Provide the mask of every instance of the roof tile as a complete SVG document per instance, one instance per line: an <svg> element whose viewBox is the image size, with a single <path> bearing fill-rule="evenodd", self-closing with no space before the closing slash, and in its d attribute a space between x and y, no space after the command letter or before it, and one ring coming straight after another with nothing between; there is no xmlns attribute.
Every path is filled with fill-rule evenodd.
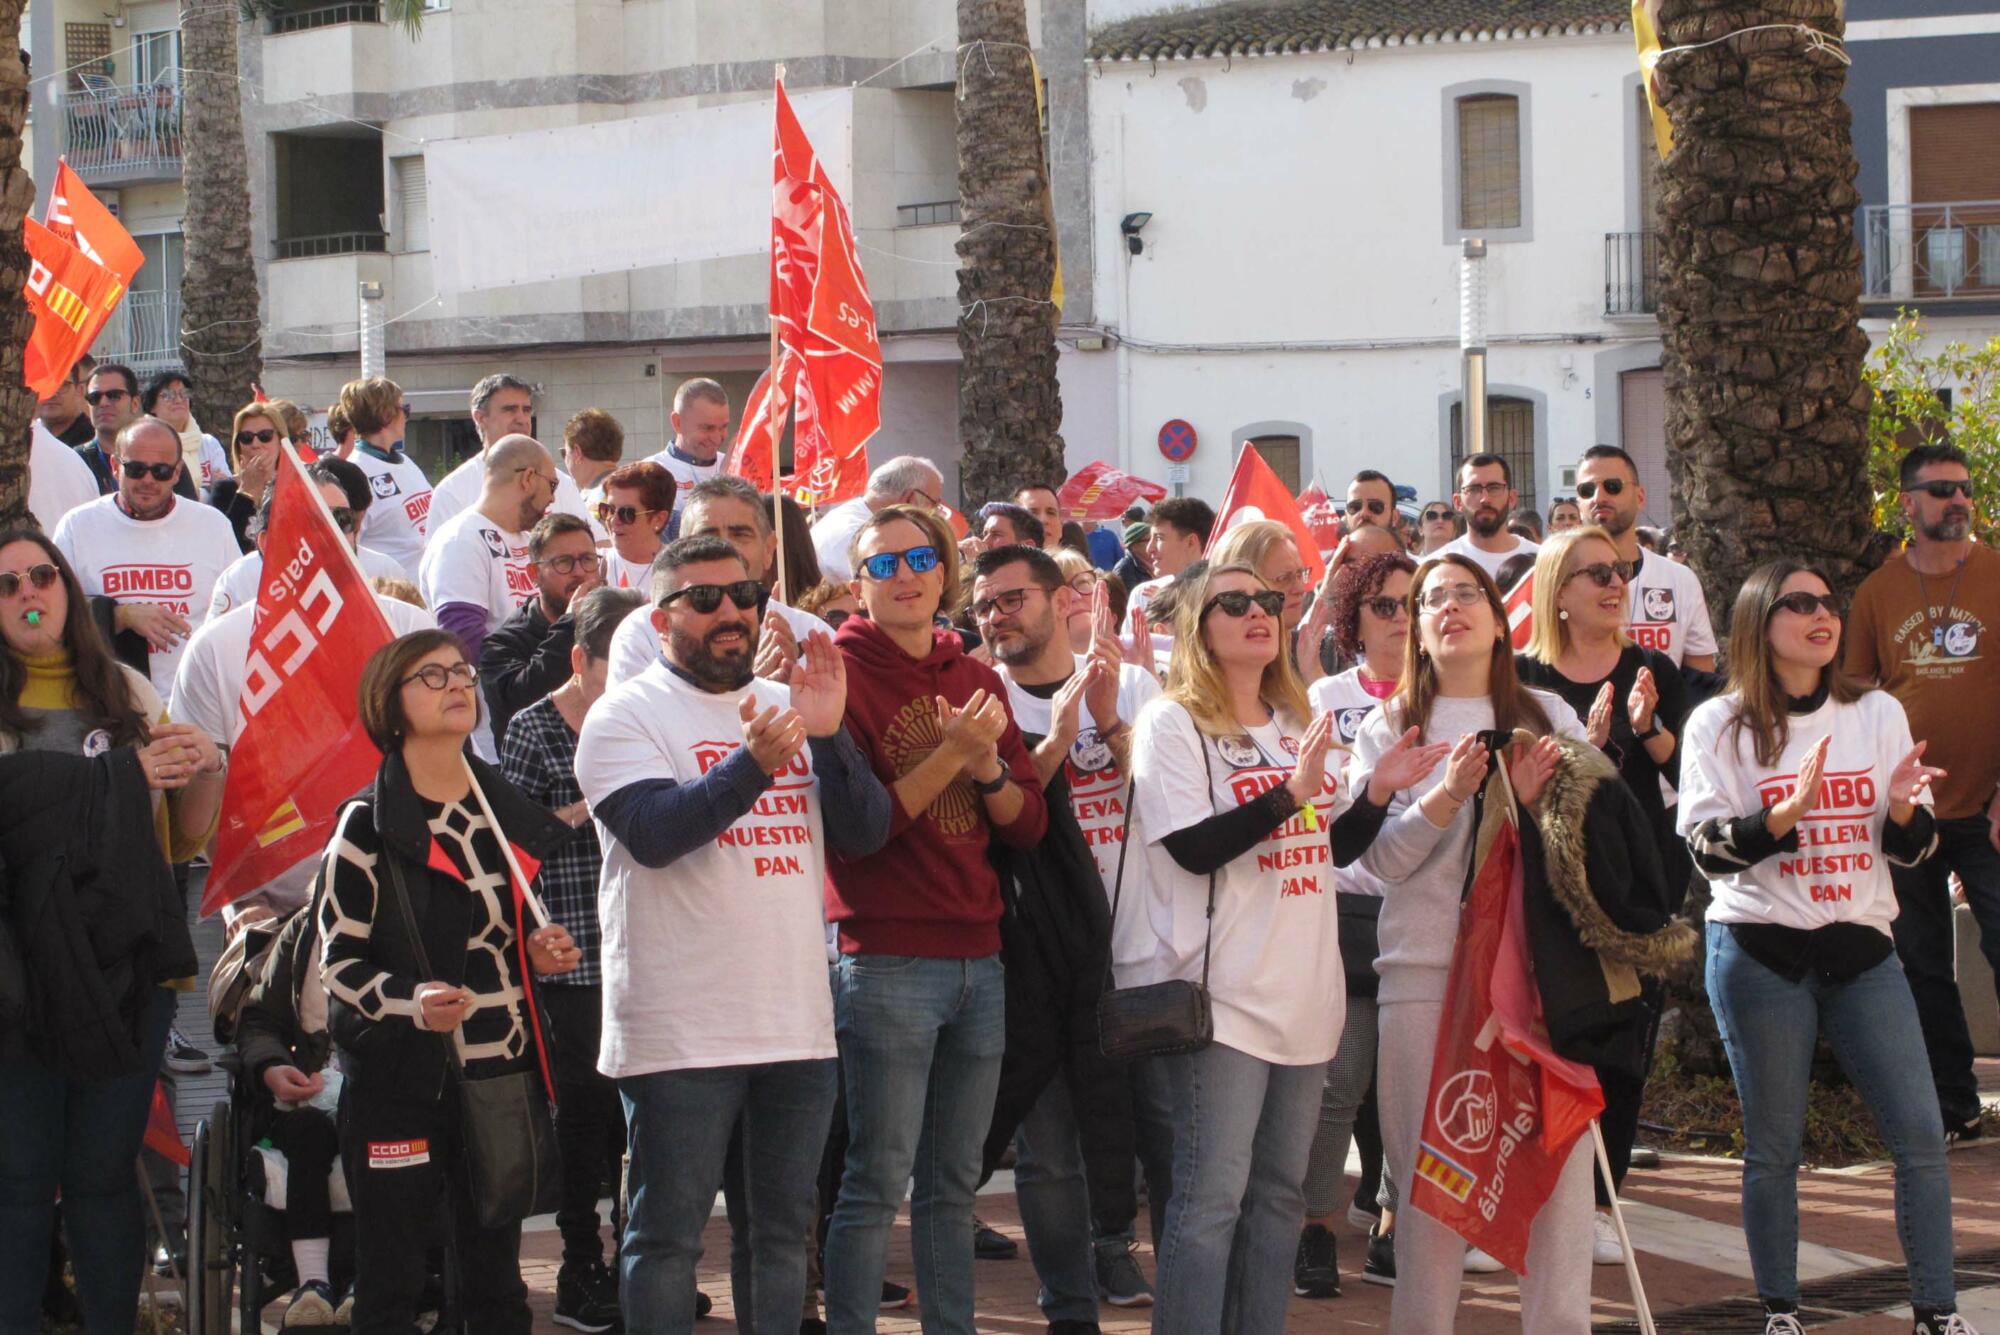
<svg viewBox="0 0 2000 1335"><path fill-rule="evenodd" d="M1582 28L1615 29L1627 23L1630 9L1608 0L1228 0L1196 8L1130 19L1102 27L1091 38L1089 55L1092 60L1143 60L1273 54L1358 47L1373 43L1475 39L1498 31L1509 35L1554 36Z"/></svg>

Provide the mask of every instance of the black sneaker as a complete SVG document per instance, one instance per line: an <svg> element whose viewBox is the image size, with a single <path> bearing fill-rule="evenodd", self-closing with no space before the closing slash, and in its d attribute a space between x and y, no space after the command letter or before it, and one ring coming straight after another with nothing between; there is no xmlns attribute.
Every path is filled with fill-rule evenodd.
<svg viewBox="0 0 2000 1335"><path fill-rule="evenodd" d="M696 1315L697 1319L705 1318L712 1312L714 1304L712 1298L704 1292L697 1291L696 1300Z"/></svg>
<svg viewBox="0 0 2000 1335"><path fill-rule="evenodd" d="M1018 1243L975 1218L975 1257L984 1260L1012 1260L1018 1255Z"/></svg>
<svg viewBox="0 0 2000 1335"><path fill-rule="evenodd" d="M909 1306L913 1295L910 1288L884 1279L881 1288L880 1310L897 1310Z"/></svg>
<svg viewBox="0 0 2000 1335"><path fill-rule="evenodd" d="M1338 1270L1336 1240L1330 1230L1319 1224L1307 1224L1301 1233L1294 1261L1294 1292L1297 1296L1315 1299L1339 1298L1341 1291Z"/></svg>
<svg viewBox="0 0 2000 1335"><path fill-rule="evenodd" d="M1098 1322L1073 1319L1059 1319L1049 1323L1046 1328L1046 1335L1103 1335Z"/></svg>
<svg viewBox="0 0 2000 1335"><path fill-rule="evenodd" d="M1370 1233L1362 1273L1363 1282L1392 1287L1396 1284L1396 1270L1393 1243L1393 1233L1385 1234L1378 1229Z"/></svg>
<svg viewBox="0 0 2000 1335"><path fill-rule="evenodd" d="M1155 1302L1154 1294L1137 1261L1132 1243L1131 1242L1100 1243L1094 1247L1094 1270L1100 1300L1114 1307L1126 1308L1150 1306Z"/></svg>
<svg viewBox="0 0 2000 1335"><path fill-rule="evenodd" d="M335 1322L335 1309L334 1296L329 1285L322 1281L313 1280L300 1285L289 1298L280 1325L281 1329L316 1327L332 1327Z"/></svg>
<svg viewBox="0 0 2000 1335"><path fill-rule="evenodd" d="M1916 1314L1912 1335L1979 1335L1973 1326L1955 1312L1936 1312L1920 1309Z"/></svg>
<svg viewBox="0 0 2000 1335"><path fill-rule="evenodd" d="M1971 1118L1960 1121L1947 1121L1944 1138L1947 1145L1968 1142L1983 1138L1983 1129L1982 1114L1975 1113Z"/></svg>
<svg viewBox="0 0 2000 1335"><path fill-rule="evenodd" d="M162 1063L168 1070L182 1074L201 1074L209 1072L212 1068L210 1059L206 1053L189 1041L176 1025L171 1028Z"/></svg>
<svg viewBox="0 0 2000 1335"><path fill-rule="evenodd" d="M606 1266L601 1261L588 1266L564 1267L559 1273L553 1319L557 1324L592 1335L619 1329L623 1325L615 1289Z"/></svg>

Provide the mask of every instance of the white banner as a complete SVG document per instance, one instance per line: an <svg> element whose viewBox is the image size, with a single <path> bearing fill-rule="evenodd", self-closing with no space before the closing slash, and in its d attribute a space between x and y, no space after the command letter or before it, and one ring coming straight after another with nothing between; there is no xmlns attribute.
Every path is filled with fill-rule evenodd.
<svg viewBox="0 0 2000 1335"><path fill-rule="evenodd" d="M431 142L426 150L430 250L436 291L442 295L768 251L771 219L773 103L759 100L546 130ZM841 88L794 95L792 104L837 190L852 198L853 90ZM495 202L511 198L527 198L527 206Z"/></svg>

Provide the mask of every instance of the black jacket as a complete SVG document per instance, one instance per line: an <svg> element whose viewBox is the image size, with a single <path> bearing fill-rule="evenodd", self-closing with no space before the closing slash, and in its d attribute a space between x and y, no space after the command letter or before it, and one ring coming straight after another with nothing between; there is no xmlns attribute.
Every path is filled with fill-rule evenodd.
<svg viewBox="0 0 2000 1335"><path fill-rule="evenodd" d="M98 1081L141 1069L140 1035L154 986L193 974L198 967L181 897L155 835L153 803L133 747L119 747L95 758L25 750L0 755L0 915L8 924L15 954L0 965L8 974L0 993L24 998L25 1018L0 1030L0 1056L30 1056L67 1078Z"/></svg>
<svg viewBox="0 0 2000 1335"><path fill-rule="evenodd" d="M272 1066L293 1065L309 1075L325 1067L332 1044L327 1025L327 996L320 978L318 917L322 882L316 879L311 901L284 921L263 957L235 1021L234 1038L252 1086L261 1091L263 1073ZM229 1039L218 1021L218 1039Z"/></svg>
<svg viewBox="0 0 2000 1335"><path fill-rule="evenodd" d="M531 596L514 614L485 638L481 652L480 679L489 712L496 746L505 739L507 725L512 716L559 687L572 675L571 651L574 641L574 620L567 612L551 624L542 613L539 596Z"/></svg>
<svg viewBox="0 0 2000 1335"><path fill-rule="evenodd" d="M257 499L243 494L236 477L218 479L211 488L208 503L223 513L231 522L240 550L247 554L255 549L255 542L247 530L257 510Z"/></svg>
<svg viewBox="0 0 2000 1335"><path fill-rule="evenodd" d="M413 789L400 750L385 756L372 787L356 801L368 807L380 851L375 871L380 889L369 937L369 953L379 969L409 977L461 984L471 915L467 892L456 879L429 866L431 835L420 799ZM431 1100L441 1094L448 1064L444 1036L404 1021L374 1022L330 994L328 998L329 1027L351 1089L375 1096ZM467 759L507 839L539 860L572 833L569 826L523 795L496 770L468 753ZM387 861L393 858L400 867L424 950L434 973L423 971L393 893Z"/></svg>

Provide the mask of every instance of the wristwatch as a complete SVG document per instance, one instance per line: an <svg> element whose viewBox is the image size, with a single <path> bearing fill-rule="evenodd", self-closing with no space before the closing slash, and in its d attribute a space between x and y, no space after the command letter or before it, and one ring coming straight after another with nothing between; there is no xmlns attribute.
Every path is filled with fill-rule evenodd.
<svg viewBox="0 0 2000 1335"><path fill-rule="evenodd" d="M1660 735L1662 731L1656 714L1647 732L1635 734L1635 739L1642 743Z"/></svg>
<svg viewBox="0 0 2000 1335"><path fill-rule="evenodd" d="M983 781L968 776L975 790L983 796L990 796L999 793L1007 785L1010 776L1004 764L999 773L991 781Z"/></svg>

